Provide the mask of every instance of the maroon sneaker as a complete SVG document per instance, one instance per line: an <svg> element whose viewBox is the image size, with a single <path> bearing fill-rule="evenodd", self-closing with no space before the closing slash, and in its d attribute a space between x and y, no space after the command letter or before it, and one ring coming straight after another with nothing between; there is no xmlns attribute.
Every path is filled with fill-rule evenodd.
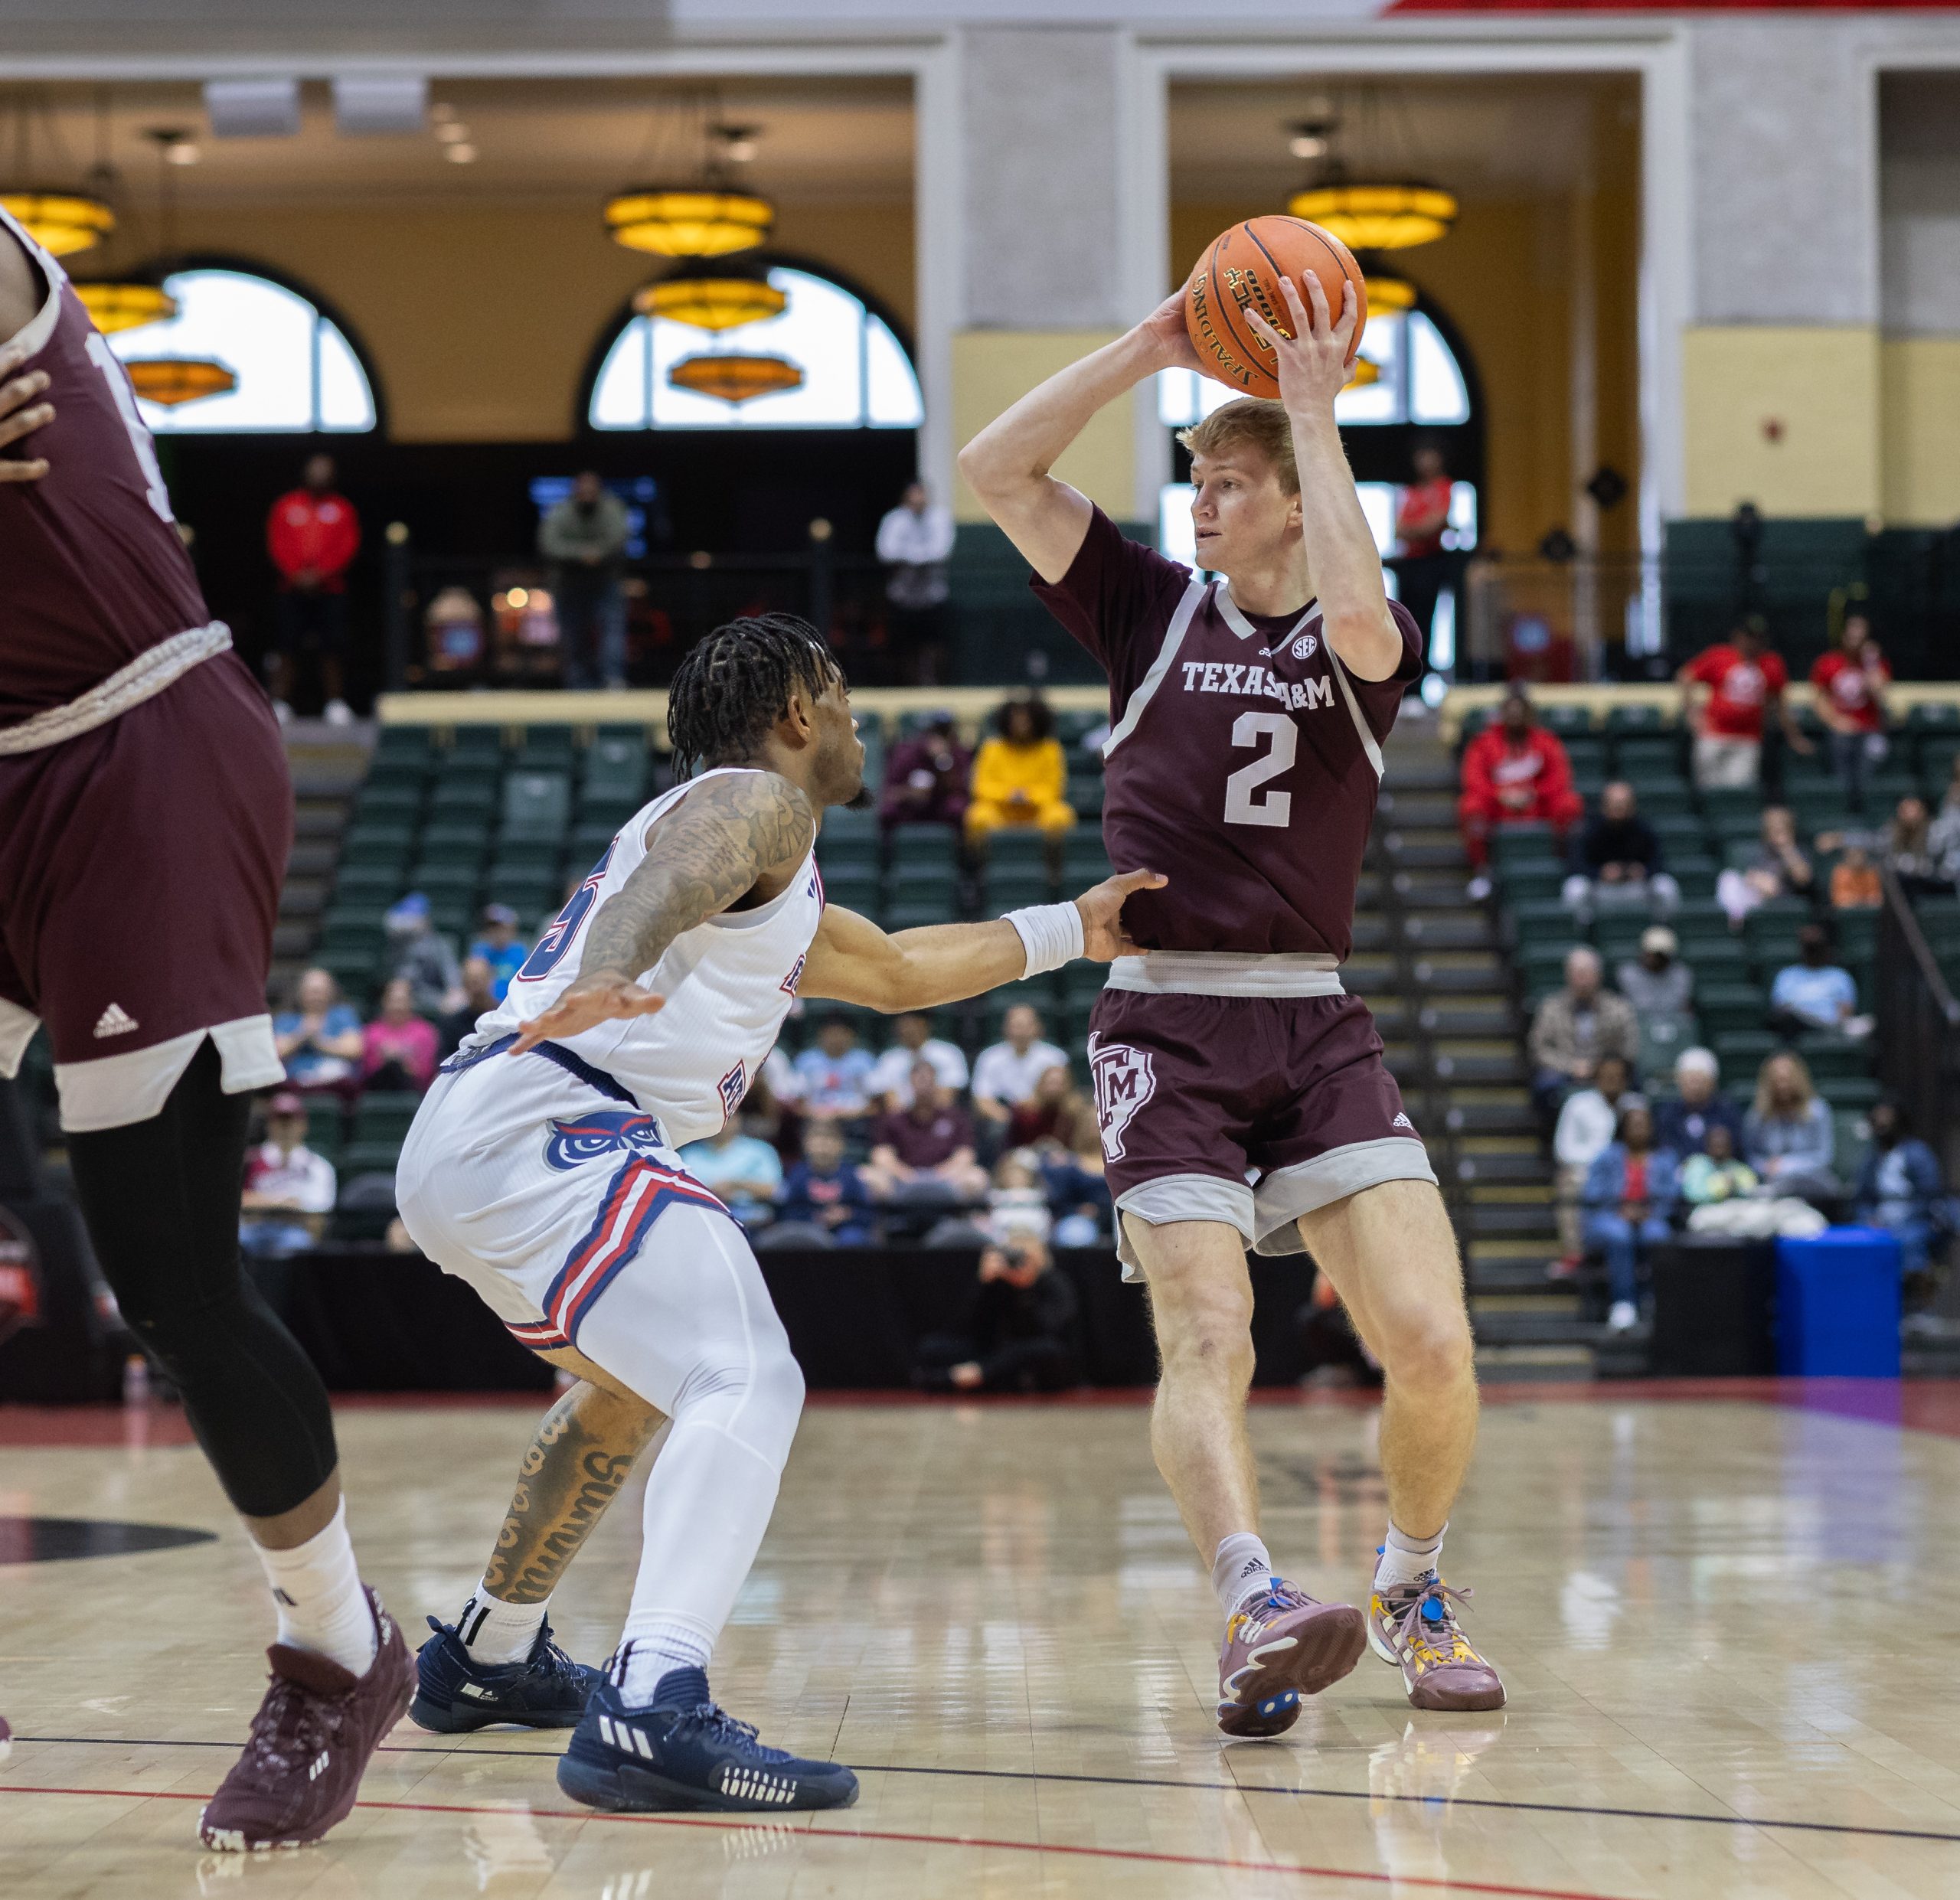
<svg viewBox="0 0 1960 1900"><path fill-rule="evenodd" d="M271 1680L242 1755L201 1815L200 1837L207 1848L229 1852L256 1852L317 1841L351 1810L363 1774L377 1746L405 1712L415 1689L415 1669L401 1634L371 1588L364 1590L378 1634L376 1661L360 1678L324 1655L276 1644L269 1649Z"/></svg>
<svg viewBox="0 0 1960 1900"><path fill-rule="evenodd" d="M1228 1621L1220 1663L1219 1729L1229 1737L1271 1737L1285 1732L1298 1719L1301 1699L1318 1693L1353 1670L1367 1642L1364 1614L1354 1606L1318 1602L1281 1578L1274 1578L1263 1595L1249 1598Z"/></svg>
<svg viewBox="0 0 1960 1900"><path fill-rule="evenodd" d="M1501 1680L1493 1667L1468 1644L1458 1623L1456 1605L1472 1596L1470 1589L1454 1590L1432 1572L1416 1584L1372 1593L1368 1627L1369 1646L1383 1660L1400 1665L1411 1706L1434 1712L1491 1711L1504 1708L1507 1697Z"/></svg>

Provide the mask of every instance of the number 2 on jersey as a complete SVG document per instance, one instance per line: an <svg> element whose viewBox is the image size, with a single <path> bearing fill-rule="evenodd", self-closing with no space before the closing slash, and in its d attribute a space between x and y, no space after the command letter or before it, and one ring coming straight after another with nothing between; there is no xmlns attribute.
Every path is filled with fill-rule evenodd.
<svg viewBox="0 0 1960 1900"><path fill-rule="evenodd" d="M1292 793L1273 791L1255 798L1258 788L1285 772L1295 762L1298 730L1289 714L1250 710L1239 716L1232 727L1231 742L1235 748L1255 746L1269 735L1272 744L1266 755L1231 775L1226 782L1225 823L1283 828L1290 823Z"/></svg>

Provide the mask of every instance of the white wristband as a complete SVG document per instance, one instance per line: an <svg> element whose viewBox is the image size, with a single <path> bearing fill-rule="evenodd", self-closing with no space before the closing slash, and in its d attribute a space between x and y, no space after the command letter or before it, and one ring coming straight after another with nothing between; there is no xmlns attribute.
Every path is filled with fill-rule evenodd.
<svg viewBox="0 0 1960 1900"><path fill-rule="evenodd" d="M1027 959L1024 976L1031 977L1057 968L1084 954L1084 932L1081 912L1073 902L1021 909L1007 913L1003 919L1014 926L1023 941Z"/></svg>

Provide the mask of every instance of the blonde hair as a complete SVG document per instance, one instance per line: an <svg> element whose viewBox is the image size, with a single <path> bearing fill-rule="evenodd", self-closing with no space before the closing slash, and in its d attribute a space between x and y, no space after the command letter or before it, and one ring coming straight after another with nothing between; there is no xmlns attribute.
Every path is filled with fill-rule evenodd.
<svg viewBox="0 0 1960 1900"><path fill-rule="evenodd" d="M1227 448L1248 445L1261 452L1272 465L1285 493L1298 494L1299 481L1289 418L1279 401L1247 397L1233 400L1204 416L1198 423L1180 431L1177 439L1193 455L1216 455Z"/></svg>
<svg viewBox="0 0 1960 1900"><path fill-rule="evenodd" d="M1766 1059L1759 1069L1754 1103L1755 1113L1762 1119L1799 1119L1806 1115L1815 1095L1814 1082L1807 1064L1801 1056L1789 1050L1779 1050ZM1794 1070L1799 1090L1799 1100L1792 1110L1779 1112L1772 1099L1769 1076L1773 1065L1787 1062Z"/></svg>

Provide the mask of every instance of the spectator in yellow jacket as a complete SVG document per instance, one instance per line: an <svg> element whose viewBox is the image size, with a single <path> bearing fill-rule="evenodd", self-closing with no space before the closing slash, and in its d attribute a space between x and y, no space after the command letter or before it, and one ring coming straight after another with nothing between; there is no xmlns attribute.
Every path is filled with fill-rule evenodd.
<svg viewBox="0 0 1960 1900"><path fill-rule="evenodd" d="M1007 700L995 714L996 734L985 739L974 762L972 799L964 821L969 836L978 840L1001 828L1036 827L1052 833L1072 826L1076 815L1066 801L1067 767L1062 746L1054 735L1052 713L1038 696Z"/></svg>

